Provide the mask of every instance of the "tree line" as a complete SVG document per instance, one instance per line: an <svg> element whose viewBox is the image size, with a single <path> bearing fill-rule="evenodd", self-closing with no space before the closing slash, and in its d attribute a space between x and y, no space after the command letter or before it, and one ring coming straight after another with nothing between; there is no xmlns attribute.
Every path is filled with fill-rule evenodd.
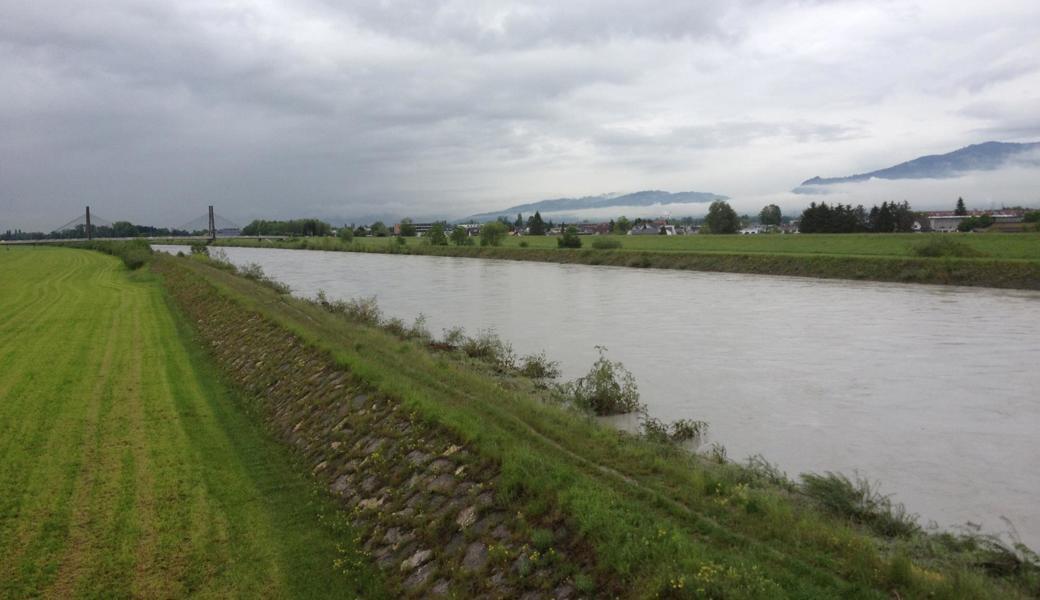
<svg viewBox="0 0 1040 600"><path fill-rule="evenodd" d="M912 232L917 216L907 201L900 203L883 202L881 206L874 205L869 212L861 205L856 206L840 204L829 205L824 202L817 204L813 202L803 211L798 229L802 233L875 233Z"/></svg>
<svg viewBox="0 0 1040 600"><path fill-rule="evenodd" d="M312 218L304 219L280 220L254 220L242 229L241 234L248 236L275 235L290 236L324 236L331 235L333 229L329 223Z"/></svg>
<svg viewBox="0 0 1040 600"><path fill-rule="evenodd" d="M107 225L91 225L92 237L98 238L167 237L178 237L191 235L191 232L174 228L163 228L144 225L138 225L125 221L120 221ZM80 224L68 229L46 233L42 232L26 232L19 229L7 230L0 235L0 240L7 241L25 241L51 239L83 239L88 237L85 224Z"/></svg>

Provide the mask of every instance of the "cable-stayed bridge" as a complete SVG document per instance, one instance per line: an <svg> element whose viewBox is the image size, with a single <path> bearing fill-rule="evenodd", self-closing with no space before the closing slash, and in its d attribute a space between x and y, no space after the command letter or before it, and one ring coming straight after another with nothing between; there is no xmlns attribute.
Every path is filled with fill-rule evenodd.
<svg viewBox="0 0 1040 600"><path fill-rule="evenodd" d="M112 222L93 213L88 205L83 213L54 229L47 238L39 239L7 241L3 243L48 243L70 241L88 241L96 238L100 227L106 230L101 237L112 240L133 239L169 239L171 234L141 235L138 226L132 226L126 221ZM183 226L170 230L155 228L161 231L171 231L186 232L190 235L174 235L178 239L214 239L218 237L233 237L241 235L241 229L237 224L213 211L213 206L209 206L207 213L187 222ZM283 237L281 236L262 236L266 237Z"/></svg>

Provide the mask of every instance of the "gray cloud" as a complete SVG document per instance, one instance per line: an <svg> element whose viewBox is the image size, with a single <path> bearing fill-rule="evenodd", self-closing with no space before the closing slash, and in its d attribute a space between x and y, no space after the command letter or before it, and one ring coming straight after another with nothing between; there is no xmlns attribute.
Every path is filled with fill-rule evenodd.
<svg viewBox="0 0 1040 600"><path fill-rule="evenodd" d="M817 173L858 172L992 138L1021 140L1039 134L1034 114L1040 84L1040 9L1032 2L999 1L954 11L938 1L883 3L860 1L647 3L628 1L470 3L461 1L227 4L106 0L79 6L48 0L20 3L0 1L0 131L0 227L47 228L61 224L88 202L107 218L168 225L186 223L211 202L232 219L313 215L340 220L375 214L460 216L539 198L655 188L714 191L750 205Z"/></svg>

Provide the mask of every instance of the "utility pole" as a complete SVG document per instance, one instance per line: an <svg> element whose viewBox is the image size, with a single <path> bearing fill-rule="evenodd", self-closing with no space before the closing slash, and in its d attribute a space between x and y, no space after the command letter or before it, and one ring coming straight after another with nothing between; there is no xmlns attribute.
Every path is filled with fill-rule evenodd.
<svg viewBox="0 0 1040 600"><path fill-rule="evenodd" d="M88 240L92 240L92 229L90 212L90 208L88 205L86 208L86 213L85 217L86 223L86 234Z"/></svg>
<svg viewBox="0 0 1040 600"><path fill-rule="evenodd" d="M208 221L210 238L211 242L215 240L215 226L214 209L212 205L209 205L208 210Z"/></svg>

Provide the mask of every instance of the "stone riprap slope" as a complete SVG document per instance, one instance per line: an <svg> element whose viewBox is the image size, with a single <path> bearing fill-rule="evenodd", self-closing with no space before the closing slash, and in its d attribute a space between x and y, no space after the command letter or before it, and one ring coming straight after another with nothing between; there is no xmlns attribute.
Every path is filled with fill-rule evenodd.
<svg viewBox="0 0 1040 600"><path fill-rule="evenodd" d="M255 400L255 408L276 435L301 454L306 465L343 503L372 561L408 596L567 598L579 596L573 582L578 572L592 573L590 553L571 539L560 516L544 517L536 526L553 531L551 550L542 553L530 538L531 524L496 498L495 486L499 468L458 443L449 432L421 420L394 399L376 393L324 353L309 346L293 334L218 293L216 289L167 261L154 267L164 275L175 300L231 379Z"/></svg>

